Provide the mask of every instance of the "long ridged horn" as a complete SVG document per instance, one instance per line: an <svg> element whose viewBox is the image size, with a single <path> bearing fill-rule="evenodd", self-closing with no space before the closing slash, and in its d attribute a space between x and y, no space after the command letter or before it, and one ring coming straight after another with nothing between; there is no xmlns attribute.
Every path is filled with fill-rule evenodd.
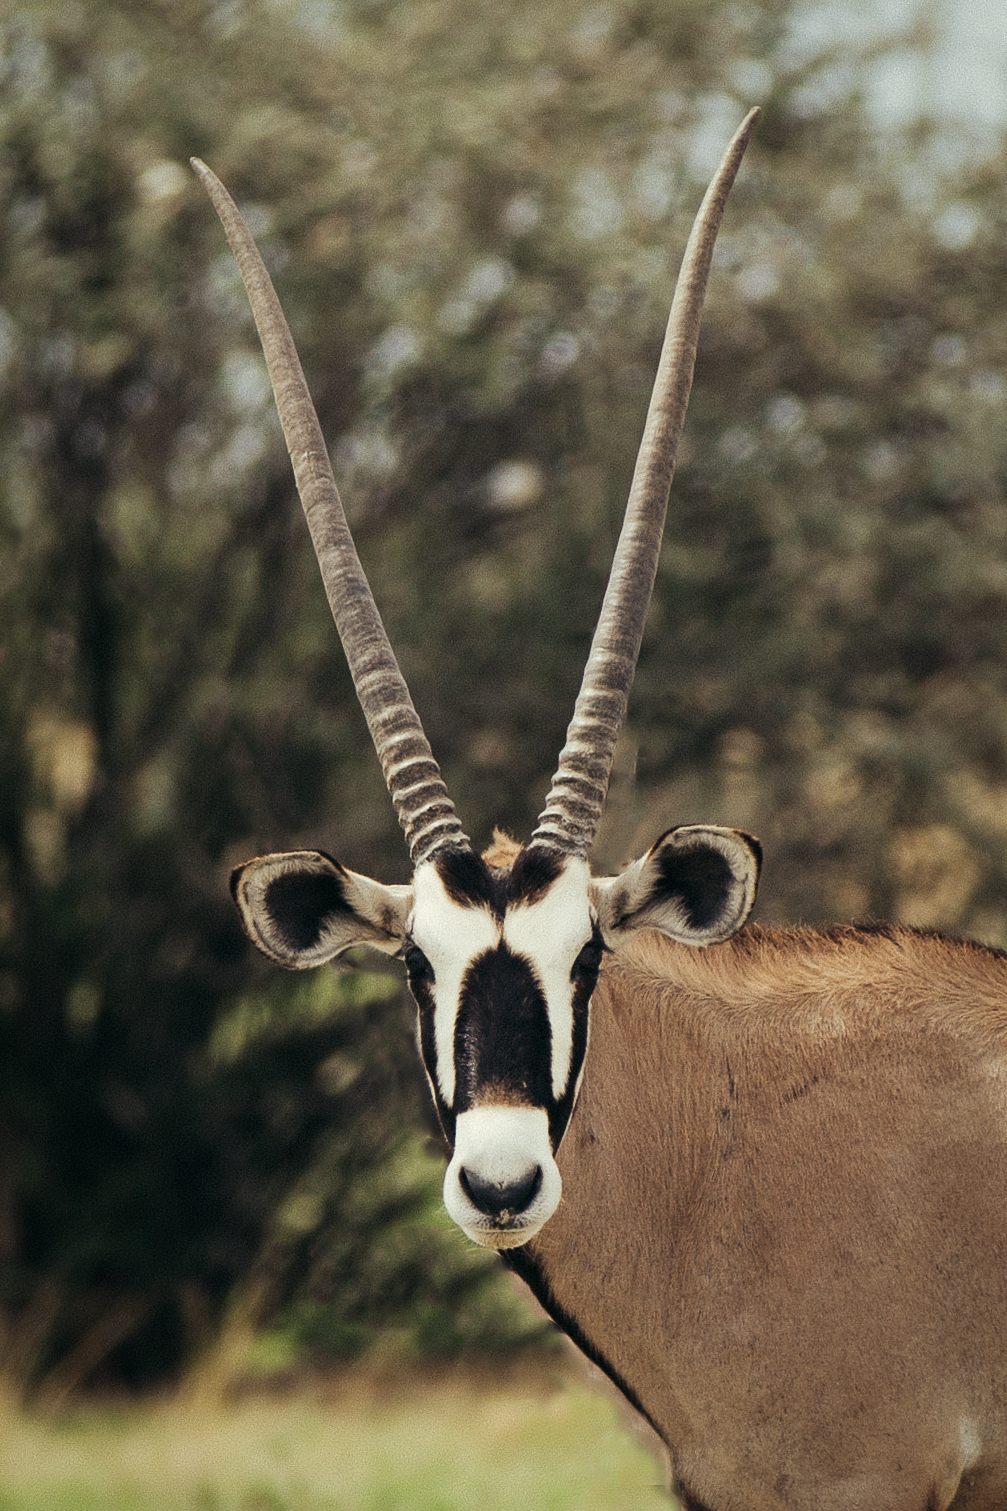
<svg viewBox="0 0 1007 1511"><path fill-rule="evenodd" d="M246 224L226 189L203 162L193 157L191 164L207 191L221 221L242 276L261 341L296 482L331 609L382 769L415 865L445 846L469 848L397 663L352 540L329 461L328 452L289 329L271 281Z"/></svg>
<svg viewBox="0 0 1007 1511"><path fill-rule="evenodd" d="M692 383L703 303L716 239L727 198L760 110L753 109L733 138L700 206L683 258L623 524L575 710L546 803L530 843L584 856L594 839L606 795L616 744L622 727L655 578L675 461Z"/></svg>

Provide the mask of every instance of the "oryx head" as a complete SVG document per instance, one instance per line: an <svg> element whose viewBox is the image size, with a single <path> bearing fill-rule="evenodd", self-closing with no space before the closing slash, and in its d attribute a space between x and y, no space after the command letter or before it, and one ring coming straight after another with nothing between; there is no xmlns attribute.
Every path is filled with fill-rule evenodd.
<svg viewBox="0 0 1007 1511"><path fill-rule="evenodd" d="M725 939L744 923L754 900L760 856L758 842L734 830L690 825L665 833L647 854L616 877L592 878L586 858L599 822L653 586L674 464L692 379L702 304L720 218L758 112L752 112L734 138L704 200L685 253L620 540L572 722L545 807L527 846L500 841L480 857L463 832L394 657L349 534L325 446L286 322L261 259L231 198L206 166L194 159L237 257L259 329L296 478L334 618L415 869L411 885L389 886L353 872L320 851L299 851L260 857L237 869L231 885L245 928L261 950L286 968L313 968L360 944L403 957L418 1013L418 1047L452 1154L443 1186L447 1210L472 1240L502 1249L525 1243L555 1211L562 1188L555 1157L573 1111L587 1050L590 1003L604 955L640 928L654 928L687 945L704 946Z"/></svg>

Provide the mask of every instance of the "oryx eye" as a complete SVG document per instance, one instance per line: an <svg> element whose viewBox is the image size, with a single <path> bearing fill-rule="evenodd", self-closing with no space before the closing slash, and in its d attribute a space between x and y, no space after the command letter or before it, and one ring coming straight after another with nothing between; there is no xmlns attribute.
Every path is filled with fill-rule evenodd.
<svg viewBox="0 0 1007 1511"><path fill-rule="evenodd" d="M409 978L411 982L426 981L432 981L434 977L433 968L424 953L411 939L403 946L402 955Z"/></svg>
<svg viewBox="0 0 1007 1511"><path fill-rule="evenodd" d="M571 973L571 980L586 975L596 976L600 968L601 961L606 949L600 931L596 928L592 937L580 951L574 963Z"/></svg>

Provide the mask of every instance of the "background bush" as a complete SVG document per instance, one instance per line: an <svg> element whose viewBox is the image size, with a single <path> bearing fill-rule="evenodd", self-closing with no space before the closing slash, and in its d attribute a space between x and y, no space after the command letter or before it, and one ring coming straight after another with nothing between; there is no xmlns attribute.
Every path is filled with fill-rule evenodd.
<svg viewBox="0 0 1007 1511"><path fill-rule="evenodd" d="M748 105L765 107L718 249L689 423L648 632L595 859L617 866L673 822L704 820L750 827L767 842L763 921L884 916L1007 942L1005 438L1007 350L1004 158L961 152L925 124L895 140L868 127L858 92L870 60L805 46L790 4L679 0L338 3L111 3L23 5L0 21L0 1345L8 1390L58 1400L83 1383L185 1378L201 1390L259 1363L354 1358L383 1335L412 1358L519 1347L541 1332L492 1269L436 1217L440 1173L397 976L384 967L290 979L251 955L226 897L228 867L256 851L307 842L391 882L407 875L405 854L325 607L237 272L186 159L202 155L244 203L292 322L367 570L449 787L477 844L498 824L527 835L542 804L577 688L622 510L680 252L705 179Z"/></svg>

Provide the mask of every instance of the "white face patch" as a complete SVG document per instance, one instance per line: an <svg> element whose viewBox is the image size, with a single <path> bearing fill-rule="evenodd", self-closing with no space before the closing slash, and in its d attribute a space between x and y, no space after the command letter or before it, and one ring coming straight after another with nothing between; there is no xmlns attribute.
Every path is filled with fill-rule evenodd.
<svg viewBox="0 0 1007 1511"><path fill-rule="evenodd" d="M532 965L545 994L552 1038L551 1076L553 1096L559 1100L566 1088L572 1060L574 1023L572 969L579 953L592 937L593 923L589 903L589 868L585 860L574 857L566 859L562 870L543 897L531 902L513 904L506 913L502 938L514 952L526 958Z"/></svg>
<svg viewBox="0 0 1007 1511"><path fill-rule="evenodd" d="M409 927L412 938L430 963L434 974L433 991L435 1005L434 1026L437 1080L442 1097L449 1108L453 1103L455 1092L454 1041L462 982L472 962L485 951L496 947L500 938L500 926L487 908L461 905L450 897L433 863L425 863L417 867L414 877L414 908Z"/></svg>

